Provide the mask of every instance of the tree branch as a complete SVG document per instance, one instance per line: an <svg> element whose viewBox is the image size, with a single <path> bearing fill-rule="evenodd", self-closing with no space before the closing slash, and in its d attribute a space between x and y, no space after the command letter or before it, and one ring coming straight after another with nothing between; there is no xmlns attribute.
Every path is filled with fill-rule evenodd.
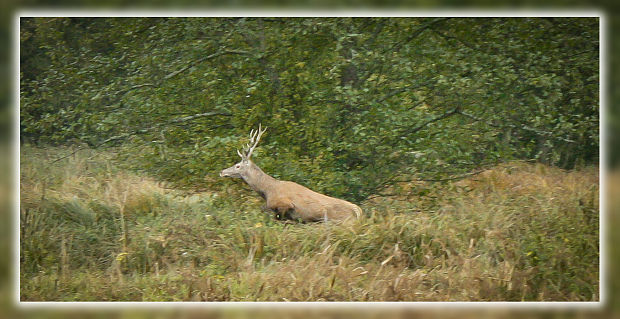
<svg viewBox="0 0 620 319"><path fill-rule="evenodd" d="M104 144L117 140L125 138L135 134L126 133L124 134L123 134L111 137L95 145L93 148L97 148ZM70 153L68 154L51 161L51 163L54 163L66 158L75 154L79 151L85 148L84 146L80 146Z"/></svg>
<svg viewBox="0 0 620 319"><path fill-rule="evenodd" d="M229 113L219 112L208 112L204 113L201 113L183 117L170 120L168 123L178 123L190 121L199 118L217 115L227 116L231 116L233 115Z"/></svg>
<svg viewBox="0 0 620 319"><path fill-rule="evenodd" d="M526 125L519 126L512 124L508 123L501 125L496 124L481 118L469 113L462 111L458 113L462 115L477 121L482 122L490 126L500 128L504 127L508 127L512 128L519 129L535 133L535 134L548 136L555 139L565 142L572 143L576 143L576 141L566 138L558 136L554 136L552 132L544 131L530 127Z"/></svg>
<svg viewBox="0 0 620 319"><path fill-rule="evenodd" d="M397 89L393 90L393 91L388 93L382 97L375 101L378 103L381 103L391 97L407 91L418 89L426 86L430 84L435 79L427 79L426 81L412 85Z"/></svg>
<svg viewBox="0 0 620 319"><path fill-rule="evenodd" d="M429 125L433 123L449 117L454 115L460 112L458 108L454 108L453 110L443 113L443 114L433 118L406 132L405 131L405 135L408 135L413 134L419 131Z"/></svg>
<svg viewBox="0 0 620 319"><path fill-rule="evenodd" d="M451 18L439 18L431 21L422 26L416 30L408 37L403 41L395 43L390 49L391 52L398 51L401 49L402 45L411 41L425 31L434 25L440 22L450 19Z"/></svg>
<svg viewBox="0 0 620 319"><path fill-rule="evenodd" d="M121 140L135 135L144 134L155 129L158 129L168 124L175 124L187 122L196 119L205 117L218 115L225 116L233 116L229 113L219 112L206 112L183 117L170 120L164 123L159 123L152 126L148 128L138 129L132 132L125 133L108 138L98 143L91 148L95 149L105 144L115 141ZM68 154L60 157L51 161L52 164L66 158L75 154L86 147L81 146Z"/></svg>
<svg viewBox="0 0 620 319"><path fill-rule="evenodd" d="M128 88L119 91L113 94L115 97L113 102L108 102L109 105L104 107L107 109L117 109L118 107L112 106L122 99L125 95L131 91L147 87L155 88L161 86L163 82L177 76L182 73L186 71L192 67L197 65L208 60L210 60L223 55L230 54L248 55L252 53L246 51L240 50L224 50L206 56L192 62L178 70L172 72L162 78L155 83L147 83L134 85Z"/></svg>
<svg viewBox="0 0 620 319"><path fill-rule="evenodd" d="M124 95L125 94L130 91L133 90L145 87L155 87L155 84L147 83L143 84L135 85L129 88L122 90L117 93L117 95L120 94Z"/></svg>
<svg viewBox="0 0 620 319"><path fill-rule="evenodd" d="M379 22L375 24L375 28L371 36L364 42L363 47L364 45L367 49L368 48L374 44L379 34L380 34L384 27L386 23L386 19L383 19L379 18Z"/></svg>
<svg viewBox="0 0 620 319"><path fill-rule="evenodd" d="M479 174L485 171L487 169L483 169L479 170L463 174L460 175L437 179L418 179L417 181L439 182L447 181L458 180L471 176Z"/></svg>
<svg viewBox="0 0 620 319"><path fill-rule="evenodd" d="M445 178L437 179L421 179L399 180L392 180L395 178L390 178L385 182L379 185L374 189L375 191L379 189L388 185L388 183L400 183L423 182L439 182L459 180L465 178L479 174L485 171L487 169L481 169L475 171L455 176ZM380 197L391 197L404 195L406 194L399 194L393 193L391 194L375 193L370 195L365 199L370 199ZM398 177L398 174L394 175Z"/></svg>
<svg viewBox="0 0 620 319"><path fill-rule="evenodd" d="M450 40L448 39L454 40L460 43L470 49L476 51L486 54L490 54L489 53L478 48L467 42L466 42L460 38L443 33L436 29L432 28L432 31L440 36L446 40Z"/></svg>
<svg viewBox="0 0 620 319"><path fill-rule="evenodd" d="M228 54L250 54L249 52L241 50L225 50L223 51L217 52L199 59L191 63L190 63L184 67L171 73L167 75L161 80L159 84L160 84L164 81L174 77L194 66L208 60L210 60L223 55Z"/></svg>
<svg viewBox="0 0 620 319"><path fill-rule="evenodd" d="M394 179L400 175L400 172L397 168L396 172L387 178L374 185L369 191L371 194L383 188L393 181Z"/></svg>

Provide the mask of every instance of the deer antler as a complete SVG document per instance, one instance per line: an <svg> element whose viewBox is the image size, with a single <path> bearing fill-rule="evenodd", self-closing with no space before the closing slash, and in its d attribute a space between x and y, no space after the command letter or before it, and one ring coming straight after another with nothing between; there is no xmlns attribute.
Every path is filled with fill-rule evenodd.
<svg viewBox="0 0 620 319"><path fill-rule="evenodd" d="M257 131L253 129L251 130L250 135L250 140L248 144L243 148L243 155L238 149L237 151L240 156L245 160L249 160L251 156L253 151L257 145L262 135L266 130L267 128L263 129L261 128L261 124L259 122L259 127Z"/></svg>

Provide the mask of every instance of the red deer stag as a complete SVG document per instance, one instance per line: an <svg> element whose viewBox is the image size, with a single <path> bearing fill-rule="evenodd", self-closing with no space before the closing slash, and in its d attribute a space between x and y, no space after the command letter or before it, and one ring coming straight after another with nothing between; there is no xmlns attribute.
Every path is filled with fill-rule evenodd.
<svg viewBox="0 0 620 319"><path fill-rule="evenodd" d="M274 212L277 219L301 220L303 222L326 221L330 220L343 221L352 217L359 218L363 212L360 207L347 201L327 196L313 191L294 182L278 180L265 173L255 164L250 160L252 153L266 129L262 130L260 124L257 132L252 130L250 134L250 142L243 148L243 152L237 151L242 160L233 166L220 172L220 177L242 178L250 187L261 195L266 201L266 208Z"/></svg>

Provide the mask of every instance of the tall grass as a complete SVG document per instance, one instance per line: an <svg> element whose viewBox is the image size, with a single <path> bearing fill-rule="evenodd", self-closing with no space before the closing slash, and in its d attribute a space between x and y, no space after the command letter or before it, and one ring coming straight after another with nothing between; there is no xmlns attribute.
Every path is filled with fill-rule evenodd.
<svg viewBox="0 0 620 319"><path fill-rule="evenodd" d="M444 184L408 184L401 196L373 199L361 204L366 214L361 220L348 224L287 224L273 220L271 215L261 211L259 198L235 184L223 192L188 193L175 190L150 178L120 168L107 152L86 151L54 164L49 160L66 149L23 147L21 155L20 260L20 294L23 301L55 300L60 301L121 300L146 301L483 301L583 301L599 299L598 176L596 168L565 171L541 165L514 163L505 164L465 180Z"/></svg>

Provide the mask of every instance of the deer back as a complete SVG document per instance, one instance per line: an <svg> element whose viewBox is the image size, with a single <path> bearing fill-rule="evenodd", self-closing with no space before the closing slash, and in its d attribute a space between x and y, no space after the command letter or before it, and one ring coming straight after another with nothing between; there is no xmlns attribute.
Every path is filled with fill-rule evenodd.
<svg viewBox="0 0 620 319"><path fill-rule="evenodd" d="M356 205L344 200L328 196L311 190L294 182L286 181L281 181L273 191L266 194L267 206L270 209L282 213L288 212L292 219L300 219L305 222L327 220L345 220L353 217L358 219L363 211Z"/></svg>

